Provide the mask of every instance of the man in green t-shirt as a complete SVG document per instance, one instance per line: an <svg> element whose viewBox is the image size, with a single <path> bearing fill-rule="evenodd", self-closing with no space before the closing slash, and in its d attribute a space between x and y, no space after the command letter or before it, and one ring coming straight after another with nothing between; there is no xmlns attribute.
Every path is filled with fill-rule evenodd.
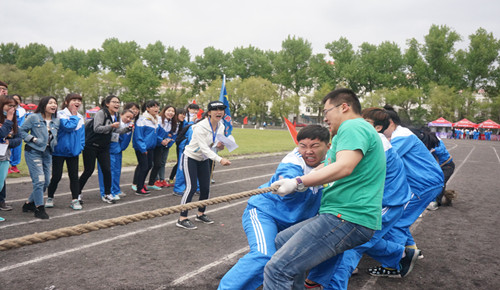
<svg viewBox="0 0 500 290"><path fill-rule="evenodd" d="M338 89L331 92L323 99L324 111L324 120L329 126L333 137L332 144L324 164L308 174L294 179L283 179L271 184L280 186L276 193L282 195L301 190L305 187L326 184L322 197L319 215L282 231L276 238L276 248L279 249L265 267L264 276L264 289L287 289L303 287L306 272L321 263L331 263L340 253L369 241L375 230L381 229L381 215L382 197L385 179L385 155L382 143L375 129L361 117L361 106L355 93L348 89Z"/></svg>

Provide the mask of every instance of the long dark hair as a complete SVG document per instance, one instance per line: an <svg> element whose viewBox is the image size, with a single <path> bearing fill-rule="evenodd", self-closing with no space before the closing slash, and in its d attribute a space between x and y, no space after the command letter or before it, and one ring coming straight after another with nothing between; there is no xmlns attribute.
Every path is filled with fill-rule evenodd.
<svg viewBox="0 0 500 290"><path fill-rule="evenodd" d="M0 95L0 108L2 109L2 113L0 115L0 124L3 124L5 121L6 117L3 112L3 107L7 104L13 102L14 102L15 106L19 105L18 104L16 100L14 99L12 95ZM16 114L14 114L13 119L13 133L16 134L17 134L18 131L17 118Z"/></svg>
<svg viewBox="0 0 500 290"><path fill-rule="evenodd" d="M171 132L175 132L177 128L178 121L177 116L177 111L175 107L170 105L166 105L162 110L160 114L161 116L162 124L163 124L166 118L165 115L166 110L170 109L168 108L173 108L174 110L174 115L170 121L171 121Z"/></svg>
<svg viewBox="0 0 500 290"><path fill-rule="evenodd" d="M55 97L51 96L46 96L41 99L36 110L35 109L34 113L39 113L43 115L45 115L45 110L48 103L51 99L54 99L56 102L57 104L57 100ZM57 106L55 113L51 116L53 117L57 116Z"/></svg>

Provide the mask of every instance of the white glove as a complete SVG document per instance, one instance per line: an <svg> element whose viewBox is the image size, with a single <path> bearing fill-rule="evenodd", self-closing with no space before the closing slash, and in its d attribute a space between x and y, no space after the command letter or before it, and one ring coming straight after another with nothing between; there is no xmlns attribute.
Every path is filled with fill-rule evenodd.
<svg viewBox="0 0 500 290"><path fill-rule="evenodd" d="M280 186L278 190L274 193L279 195L282 196L295 192L297 187L297 183L295 179L281 179L277 181L276 181L271 184L271 186L279 185Z"/></svg>

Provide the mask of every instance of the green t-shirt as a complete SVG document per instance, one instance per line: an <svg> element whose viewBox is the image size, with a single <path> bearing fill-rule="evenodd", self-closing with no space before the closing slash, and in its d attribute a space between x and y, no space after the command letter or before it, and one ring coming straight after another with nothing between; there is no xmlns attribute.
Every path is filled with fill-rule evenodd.
<svg viewBox="0 0 500 290"><path fill-rule="evenodd" d="M354 223L376 230L381 229L381 219L382 199L385 179L386 165L385 155L382 142L373 126L361 118L344 121L340 126L337 135L333 137L331 147L327 153L325 162L325 166L336 161L336 153L343 150L361 150L363 157L350 175L346 177L326 185L324 189L319 212L332 214L347 221Z"/></svg>

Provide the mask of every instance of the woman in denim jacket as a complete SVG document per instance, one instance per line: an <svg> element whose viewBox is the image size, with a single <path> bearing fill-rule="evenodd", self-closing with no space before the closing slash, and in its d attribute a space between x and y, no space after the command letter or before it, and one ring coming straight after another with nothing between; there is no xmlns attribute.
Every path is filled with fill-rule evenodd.
<svg viewBox="0 0 500 290"><path fill-rule="evenodd" d="M31 176L33 187L33 191L29 197L27 202L23 205L23 212L33 211L35 217L43 219L48 219L49 217L45 211L43 196L44 192L49 185L53 150L57 143L57 134L59 127L59 120L56 116L57 110L57 101L55 97L48 96L41 99L35 112L27 117L24 123L20 128L20 133L22 138L25 142L25 159Z"/></svg>

